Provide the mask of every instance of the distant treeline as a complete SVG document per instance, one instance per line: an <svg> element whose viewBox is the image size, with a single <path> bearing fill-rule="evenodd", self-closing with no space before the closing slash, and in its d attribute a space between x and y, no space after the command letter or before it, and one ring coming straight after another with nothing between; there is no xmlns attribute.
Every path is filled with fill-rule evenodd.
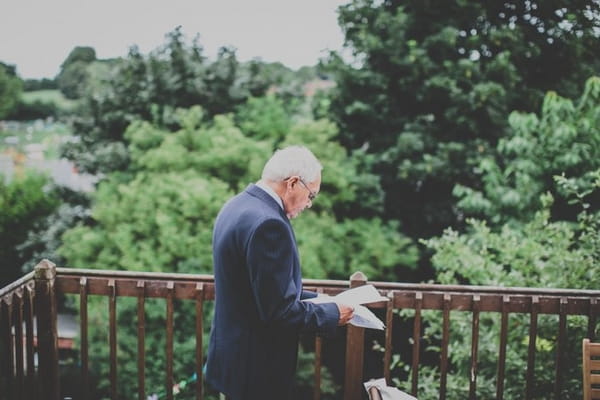
<svg viewBox="0 0 600 400"><path fill-rule="evenodd" d="M43 78L41 79L28 79L24 80L23 90L26 92L32 91L47 90L55 90L59 88L55 79Z"/></svg>

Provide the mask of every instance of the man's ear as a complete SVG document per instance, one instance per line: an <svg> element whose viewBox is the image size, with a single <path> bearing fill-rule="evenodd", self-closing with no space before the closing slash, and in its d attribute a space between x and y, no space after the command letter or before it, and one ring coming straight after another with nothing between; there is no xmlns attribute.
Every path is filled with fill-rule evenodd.
<svg viewBox="0 0 600 400"><path fill-rule="evenodd" d="M297 184L299 180L299 176L290 176L286 181L286 187L291 190L292 189L293 189L296 184Z"/></svg>

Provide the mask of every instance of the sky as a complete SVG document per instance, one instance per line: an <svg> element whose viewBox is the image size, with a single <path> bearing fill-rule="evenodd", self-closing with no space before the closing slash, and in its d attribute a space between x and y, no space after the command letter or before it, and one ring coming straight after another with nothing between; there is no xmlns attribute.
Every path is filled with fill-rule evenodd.
<svg viewBox="0 0 600 400"><path fill-rule="evenodd" d="M136 44L144 55L165 43L165 35L180 26L189 43L199 33L199 42L209 59L215 59L219 47L227 45L236 48L238 59L243 62L257 57L267 62L278 61L293 69L306 65L313 65L329 50L338 50L342 48L343 36L337 21L337 7L350 1L348 0L113 0L0 0L0 62L16 65L17 73L23 79L54 78L71 50L78 45L94 47L98 59L126 56L130 47Z"/></svg>

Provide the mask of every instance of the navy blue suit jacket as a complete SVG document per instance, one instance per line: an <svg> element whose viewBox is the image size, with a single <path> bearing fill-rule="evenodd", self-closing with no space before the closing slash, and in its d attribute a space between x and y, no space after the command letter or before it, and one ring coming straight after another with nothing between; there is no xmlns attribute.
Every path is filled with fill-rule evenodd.
<svg viewBox="0 0 600 400"><path fill-rule="evenodd" d="M213 233L213 255L216 297L214 318L211 331L208 353L206 376L208 382L213 388L235 399L284 399L289 397L296 368L299 332L303 330L320 331L326 335L334 332L339 318L338 307L333 303L317 305L300 300L317 294L302 290L300 263L293 230L289 220L277 202L268 194L256 185L249 185L244 192L240 193L225 204L216 220Z"/></svg>

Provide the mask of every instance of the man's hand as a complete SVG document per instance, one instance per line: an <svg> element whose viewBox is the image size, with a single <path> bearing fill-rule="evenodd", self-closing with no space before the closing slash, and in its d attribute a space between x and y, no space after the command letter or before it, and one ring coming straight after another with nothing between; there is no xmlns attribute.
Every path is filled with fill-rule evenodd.
<svg viewBox="0 0 600 400"><path fill-rule="evenodd" d="M341 304L337 304L339 311L340 316L339 319L338 324L339 326L346 325L352 318L354 314L354 309L353 307Z"/></svg>

